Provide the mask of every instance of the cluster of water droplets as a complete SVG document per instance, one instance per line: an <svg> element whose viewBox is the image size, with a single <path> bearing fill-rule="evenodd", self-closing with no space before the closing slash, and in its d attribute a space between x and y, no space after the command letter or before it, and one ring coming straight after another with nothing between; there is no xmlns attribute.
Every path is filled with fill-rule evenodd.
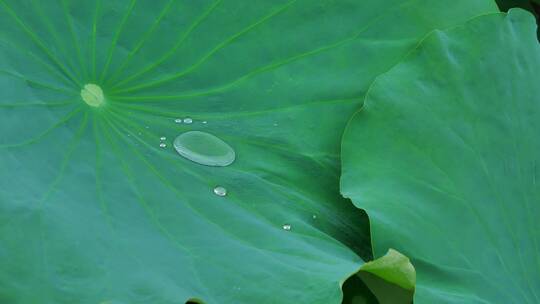
<svg viewBox="0 0 540 304"><path fill-rule="evenodd" d="M189 117L185 117L187 118L176 118L174 121L175 123L180 124L182 123L187 124L191 124L193 123L193 119Z"/></svg>
<svg viewBox="0 0 540 304"><path fill-rule="evenodd" d="M160 142L159 147L162 148L166 148L167 146L166 142L164 141L166 141L166 137L165 136L161 136L163 137L160 137Z"/></svg>
<svg viewBox="0 0 540 304"><path fill-rule="evenodd" d="M187 131L178 135L173 141L173 147L179 155L195 163L206 166L221 167L225 167L230 165L236 160L236 152L229 144L216 136L207 132L201 131ZM213 187L213 192L216 196L223 197L227 196L228 190L220 185ZM179 124L191 124L195 121L190 117L178 118L174 119L174 123ZM161 135L159 146L161 148L167 148L167 137ZM292 227L291 224L286 223L281 226L284 231L291 231ZM311 217L316 220L316 214ZM205 120L201 124L208 124ZM274 126L279 125L275 122Z"/></svg>
<svg viewBox="0 0 540 304"><path fill-rule="evenodd" d="M234 149L224 141L216 136L206 132L200 131L187 131L177 136L173 142L173 146L179 155L191 161L201 165L219 167L224 167L233 163L236 157ZM227 189L222 186L217 186L213 189L213 193L218 196L223 197L227 195ZM193 124L194 120L189 116L184 118L175 118L173 123L180 124ZM161 137L160 147L166 147L165 141L166 137ZM201 124L208 124L205 119Z"/></svg>

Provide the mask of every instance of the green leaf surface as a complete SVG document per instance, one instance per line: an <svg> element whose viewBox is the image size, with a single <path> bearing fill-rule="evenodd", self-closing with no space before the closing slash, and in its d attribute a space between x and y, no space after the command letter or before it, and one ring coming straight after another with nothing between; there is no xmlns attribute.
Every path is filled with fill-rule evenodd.
<svg viewBox="0 0 540 304"><path fill-rule="evenodd" d="M416 303L538 303L540 299L540 225L536 217L540 214L540 188L538 178L540 115L540 48L536 39L534 18L523 10L511 10L508 15L503 13L479 17L455 29L432 32L408 58L375 81L367 95L365 105L351 120L344 134L342 145L343 158L342 193L360 208L364 208L370 217L375 256L380 256L389 248L395 248L410 258L417 272Z"/></svg>
<svg viewBox="0 0 540 304"><path fill-rule="evenodd" d="M183 303L189 299L210 303L340 303L342 281L356 272L370 254L365 215L338 196L340 137L347 120L362 102L362 97L373 79L396 63L432 28L452 26L471 17L497 9L490 0L458 0L451 8L437 1L218 1L157 1L153 0L57 1L0 0L0 303L53 303ZM235 150L236 161L227 167L205 167L179 156L171 145L180 133L197 130L215 135ZM228 190L226 196L217 196L212 189L219 185ZM192 118L192 123L175 123L179 119Z"/></svg>

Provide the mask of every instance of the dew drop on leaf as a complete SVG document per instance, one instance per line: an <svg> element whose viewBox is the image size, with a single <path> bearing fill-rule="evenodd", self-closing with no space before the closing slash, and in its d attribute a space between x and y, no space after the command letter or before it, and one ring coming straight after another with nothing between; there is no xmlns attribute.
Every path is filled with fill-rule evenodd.
<svg viewBox="0 0 540 304"><path fill-rule="evenodd" d="M178 124L182 123L182 119L180 118L178 118L173 121Z"/></svg>
<svg viewBox="0 0 540 304"><path fill-rule="evenodd" d="M235 151L225 142L219 138L211 134L200 131L190 131L180 134L174 141L173 146L179 154L185 158L199 164L209 166L227 166L234 162L236 155Z"/></svg>
<svg viewBox="0 0 540 304"><path fill-rule="evenodd" d="M161 141L165 141L166 139L167 138L163 136L161 137L160 138Z"/></svg>
<svg viewBox="0 0 540 304"><path fill-rule="evenodd" d="M213 190L214 193L219 196L223 196L222 197L227 195L227 189L221 186L216 186Z"/></svg>
<svg viewBox="0 0 540 304"><path fill-rule="evenodd" d="M185 124L190 124L194 121L192 119L188 117L189 118L184 118L183 121Z"/></svg>
<svg viewBox="0 0 540 304"><path fill-rule="evenodd" d="M292 227L291 226L290 224L285 224L282 226L283 230L290 231Z"/></svg>
<svg viewBox="0 0 540 304"><path fill-rule="evenodd" d="M167 147L166 143L160 143L159 147L164 148L166 148Z"/></svg>

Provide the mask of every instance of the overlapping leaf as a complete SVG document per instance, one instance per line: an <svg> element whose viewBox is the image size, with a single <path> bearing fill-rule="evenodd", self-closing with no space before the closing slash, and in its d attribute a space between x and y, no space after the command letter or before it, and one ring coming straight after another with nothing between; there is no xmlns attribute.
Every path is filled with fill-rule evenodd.
<svg viewBox="0 0 540 304"><path fill-rule="evenodd" d="M343 139L343 161L342 192L370 215L375 256L383 254L388 247L396 248L410 257L417 272L416 303L538 303L540 299L540 227L537 217L540 213L540 185L538 181L540 114L540 48L536 39L534 18L523 10L513 10L507 15L502 13L479 17L455 29L435 32L428 36L413 54L386 74L380 76L369 91L365 105L349 123Z"/></svg>

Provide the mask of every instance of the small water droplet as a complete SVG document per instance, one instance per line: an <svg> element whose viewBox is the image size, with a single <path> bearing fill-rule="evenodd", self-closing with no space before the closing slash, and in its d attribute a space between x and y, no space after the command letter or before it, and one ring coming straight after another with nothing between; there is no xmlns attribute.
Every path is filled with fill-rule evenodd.
<svg viewBox="0 0 540 304"><path fill-rule="evenodd" d="M173 144L177 152L182 156L192 161L202 165L213 166L218 166L222 167L227 166L234 162L236 155L234 150L225 142L219 138L211 134L200 131L190 131L177 136Z"/></svg>
<svg viewBox="0 0 540 304"><path fill-rule="evenodd" d="M182 123L182 119L180 118L178 118L173 121L178 124Z"/></svg>
<svg viewBox="0 0 540 304"><path fill-rule="evenodd" d="M187 117L188 118L184 118L183 121L185 124L191 124L193 121L191 118Z"/></svg>
<svg viewBox="0 0 540 304"><path fill-rule="evenodd" d="M203 124L207 124L207 121L202 121Z"/></svg>
<svg viewBox="0 0 540 304"><path fill-rule="evenodd" d="M317 215L312 215L312 218L315 219L317 218Z"/></svg>
<svg viewBox="0 0 540 304"><path fill-rule="evenodd" d="M213 192L217 195L222 197L227 195L227 189L221 186L216 186L213 190Z"/></svg>
<svg viewBox="0 0 540 304"><path fill-rule="evenodd" d="M168 147L167 146L167 144L165 143L160 143L159 147L164 148Z"/></svg>
<svg viewBox="0 0 540 304"><path fill-rule="evenodd" d="M165 141L166 139L167 138L163 136L161 137L160 138L161 141Z"/></svg>
<svg viewBox="0 0 540 304"><path fill-rule="evenodd" d="M130 137L131 137L131 134L128 133L127 136Z"/></svg>
<svg viewBox="0 0 540 304"><path fill-rule="evenodd" d="M145 126L146 129L149 129L149 126Z"/></svg>
<svg viewBox="0 0 540 304"><path fill-rule="evenodd" d="M283 230L290 231L292 227L291 226L290 224L285 224L282 226Z"/></svg>
<svg viewBox="0 0 540 304"><path fill-rule="evenodd" d="M274 123L273 126L278 126L278 123Z"/></svg>

